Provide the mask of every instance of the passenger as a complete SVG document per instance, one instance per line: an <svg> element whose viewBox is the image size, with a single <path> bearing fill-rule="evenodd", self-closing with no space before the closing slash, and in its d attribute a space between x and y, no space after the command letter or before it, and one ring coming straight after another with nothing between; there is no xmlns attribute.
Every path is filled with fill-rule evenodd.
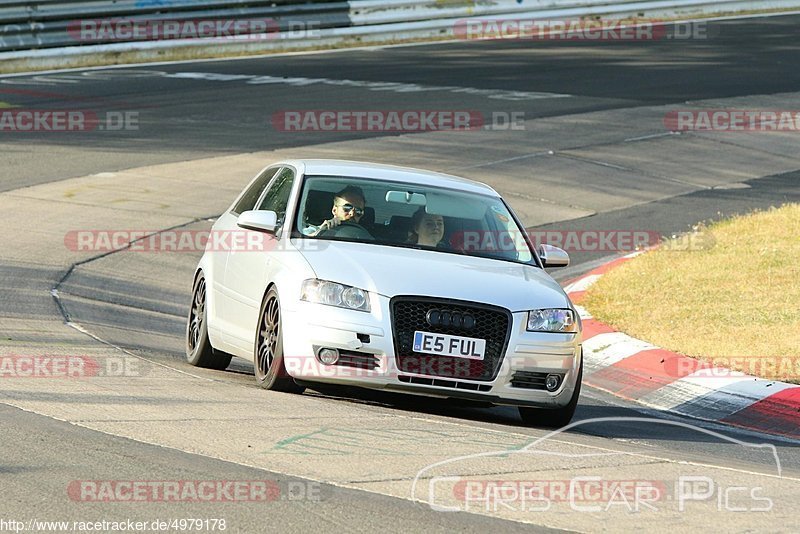
<svg viewBox="0 0 800 534"><path fill-rule="evenodd" d="M447 244L443 240L445 231L443 216L434 214L427 213L425 207L421 207L412 215L411 224L412 231L408 241L409 243L431 247L446 248Z"/></svg>
<svg viewBox="0 0 800 534"><path fill-rule="evenodd" d="M344 222L352 222L358 224L365 211L365 198L363 192L359 187L353 186L347 186L335 195L332 210L333 218L324 221L313 235L318 235L327 230L331 230Z"/></svg>

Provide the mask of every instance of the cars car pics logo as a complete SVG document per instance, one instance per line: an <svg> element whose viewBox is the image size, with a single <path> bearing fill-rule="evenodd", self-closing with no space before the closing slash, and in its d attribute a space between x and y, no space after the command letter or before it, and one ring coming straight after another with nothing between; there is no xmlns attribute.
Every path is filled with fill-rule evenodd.
<svg viewBox="0 0 800 534"><path fill-rule="evenodd" d="M770 443L751 443L702 427L678 421L645 417L600 417L576 421L533 440L522 447L480 452L440 460L421 469L411 485L411 499L439 512L473 512L499 514L584 512L591 513L628 514L632 513L655 514L666 511L682 513L695 511L732 513L770 512L775 506L769 487L764 487L764 475L781 478L783 472L777 447ZM705 442L742 446L753 458L763 453L765 465L774 467L775 473L730 472L724 467L710 473L711 465L692 465L690 461L680 470L668 469L664 471L666 477L631 478L600 474L624 468L629 451L600 450L571 453L564 450L561 434L580 428L610 425L620 426L628 424L657 426L687 433L681 439L690 439L696 434ZM563 472L573 466L581 475L565 478L539 476L543 469ZM623 463L616 467L607 460L616 456ZM511 478L500 478L496 473L515 473ZM595 463L587 459L603 457L603 461ZM745 479L744 474L752 475L752 480Z"/></svg>
<svg viewBox="0 0 800 534"><path fill-rule="evenodd" d="M570 512L593 513L615 511L626 513L656 513L669 507L676 507L678 512L684 512L700 506L721 512L770 512L775 504L766 494L763 487L737 484L729 484L705 475L692 475L682 474L671 480L623 479L611 478L595 475L577 476L566 479L486 479L466 478L458 480L452 487L452 500L459 504L451 508L471 512L544 512L568 505Z"/></svg>

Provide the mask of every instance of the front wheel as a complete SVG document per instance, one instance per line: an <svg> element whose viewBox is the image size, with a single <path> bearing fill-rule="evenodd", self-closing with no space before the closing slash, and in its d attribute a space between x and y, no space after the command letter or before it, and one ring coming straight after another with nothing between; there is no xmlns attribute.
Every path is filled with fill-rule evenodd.
<svg viewBox="0 0 800 534"><path fill-rule="evenodd" d="M572 397L567 405L561 408L553 409L522 407L518 408L522 420L526 425L533 426L551 428L560 428L569 424L573 417L577 406L580 393L582 380L583 362L581 357L581 363L575 388Z"/></svg>
<svg viewBox="0 0 800 534"><path fill-rule="evenodd" d="M208 335L207 322L207 284L202 272L197 278L194 285L192 301L187 322L186 335L186 356L188 363L194 366L218 370L226 370L233 356L216 350L211 346Z"/></svg>
<svg viewBox="0 0 800 534"><path fill-rule="evenodd" d="M273 286L267 293L261 306L255 344L254 361L256 381L262 388L270 390L294 393L301 393L305 388L296 384L285 370L282 337L282 326L280 304L277 292Z"/></svg>

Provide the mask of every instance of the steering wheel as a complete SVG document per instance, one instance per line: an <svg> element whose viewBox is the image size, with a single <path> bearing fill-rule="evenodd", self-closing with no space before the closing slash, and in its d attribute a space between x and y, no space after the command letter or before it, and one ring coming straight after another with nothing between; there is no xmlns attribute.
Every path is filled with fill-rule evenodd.
<svg viewBox="0 0 800 534"><path fill-rule="evenodd" d="M332 229L325 231L323 235L327 236L347 238L350 239L362 239L375 240L374 236L363 226L358 223L351 221L344 221Z"/></svg>

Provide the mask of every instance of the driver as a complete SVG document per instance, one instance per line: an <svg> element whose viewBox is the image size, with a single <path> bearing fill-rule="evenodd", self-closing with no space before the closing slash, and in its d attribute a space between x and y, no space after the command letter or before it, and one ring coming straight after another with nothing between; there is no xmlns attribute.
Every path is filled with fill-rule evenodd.
<svg viewBox="0 0 800 534"><path fill-rule="evenodd" d="M364 214L365 204L365 198L363 192L359 187L353 186L348 186L335 194L332 210L332 218L324 221L319 227L317 231L314 235L319 235L321 232L332 229L347 221L358 224Z"/></svg>

